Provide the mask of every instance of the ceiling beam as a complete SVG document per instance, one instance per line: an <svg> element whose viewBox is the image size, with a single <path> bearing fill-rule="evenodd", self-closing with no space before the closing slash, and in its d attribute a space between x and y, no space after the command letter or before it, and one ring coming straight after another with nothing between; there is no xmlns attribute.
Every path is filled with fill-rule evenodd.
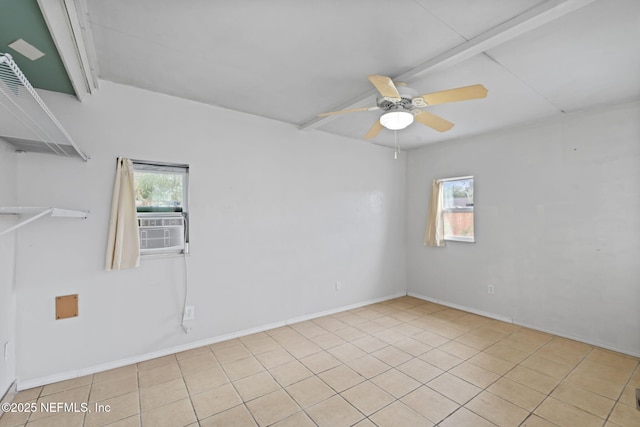
<svg viewBox="0 0 640 427"><path fill-rule="evenodd" d="M423 74L440 70L452 66L507 42L534 29L553 21L567 14L583 7L596 0L549 0L447 51L396 76L391 76L394 81L406 81ZM335 111L353 108L357 106L368 98L378 93L374 90L370 90L333 109ZM336 119L337 115L322 117L316 117L300 125L299 129L312 129Z"/></svg>
<svg viewBox="0 0 640 427"><path fill-rule="evenodd" d="M99 82L97 77L95 53L91 36L91 32L87 29L85 20L86 16L86 5L84 0L38 0L38 4L53 40L56 46L78 99L82 101L85 96L94 92L98 87Z"/></svg>

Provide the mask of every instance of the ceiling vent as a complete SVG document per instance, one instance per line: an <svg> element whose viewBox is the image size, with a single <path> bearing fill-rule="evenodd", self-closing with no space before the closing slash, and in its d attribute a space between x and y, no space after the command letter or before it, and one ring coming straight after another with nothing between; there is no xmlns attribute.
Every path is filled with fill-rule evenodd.
<svg viewBox="0 0 640 427"><path fill-rule="evenodd" d="M9 144L19 151L44 153L79 158L86 161L90 157L75 144L70 136L47 107L13 60L11 55L0 53L0 139Z"/></svg>

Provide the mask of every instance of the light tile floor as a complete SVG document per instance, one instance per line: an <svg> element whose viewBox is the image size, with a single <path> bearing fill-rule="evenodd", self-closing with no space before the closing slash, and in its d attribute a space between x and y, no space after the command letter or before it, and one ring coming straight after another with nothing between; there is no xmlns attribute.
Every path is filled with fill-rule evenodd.
<svg viewBox="0 0 640 427"><path fill-rule="evenodd" d="M396 299L100 373L19 392L13 402L32 403L60 402L86 404L92 412L63 412L8 413L0 418L0 426L153 426L272 426L384 427L437 426L448 427L517 426L539 427L544 426L590 427L640 426L640 412L635 407L635 389L640 387L639 359L574 341L408 297Z"/></svg>

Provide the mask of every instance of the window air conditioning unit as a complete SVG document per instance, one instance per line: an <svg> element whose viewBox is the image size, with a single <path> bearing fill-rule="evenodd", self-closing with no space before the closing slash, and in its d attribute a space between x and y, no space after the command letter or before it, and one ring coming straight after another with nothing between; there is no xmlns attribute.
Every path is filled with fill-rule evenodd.
<svg viewBox="0 0 640 427"><path fill-rule="evenodd" d="M147 254L174 252L179 253L184 250L185 231L184 218L182 215L158 215L158 213L149 215L139 214L138 219L140 243L140 254Z"/></svg>

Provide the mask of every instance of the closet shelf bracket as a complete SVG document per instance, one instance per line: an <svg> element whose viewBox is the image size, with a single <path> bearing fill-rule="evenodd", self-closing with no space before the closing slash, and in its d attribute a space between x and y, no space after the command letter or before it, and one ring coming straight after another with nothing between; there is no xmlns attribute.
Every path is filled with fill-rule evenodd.
<svg viewBox="0 0 640 427"><path fill-rule="evenodd" d="M33 215L28 218L4 230L0 231L0 236L6 234L40 218L45 216L75 218L87 218L89 212L48 207L0 207L0 215Z"/></svg>

